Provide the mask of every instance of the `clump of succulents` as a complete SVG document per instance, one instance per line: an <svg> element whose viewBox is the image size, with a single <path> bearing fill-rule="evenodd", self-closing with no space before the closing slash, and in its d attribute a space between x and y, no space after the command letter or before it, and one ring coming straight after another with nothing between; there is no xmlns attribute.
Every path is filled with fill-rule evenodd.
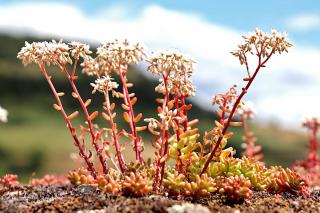
<svg viewBox="0 0 320 213"><path fill-rule="evenodd" d="M123 193L131 195L138 197L146 195L152 191L152 182L146 177L138 173L134 173L132 172L128 175L124 176L124 180L122 182L122 187Z"/></svg>
<svg viewBox="0 0 320 213"><path fill-rule="evenodd" d="M41 178L32 178L31 181L30 180L32 186L42 186L53 185L68 184L69 182L68 178L64 176L46 175Z"/></svg>
<svg viewBox="0 0 320 213"><path fill-rule="evenodd" d="M20 184L18 180L18 176L13 174L6 174L8 175L4 175L1 179L0 177L0 185L5 188L13 189L19 186Z"/></svg>
<svg viewBox="0 0 320 213"><path fill-rule="evenodd" d="M164 186L167 191L172 195L177 195L184 194L185 190L186 182L186 178L184 174L179 173L176 171L171 171L173 172L168 172L167 171L166 176L163 181Z"/></svg>
<svg viewBox="0 0 320 213"><path fill-rule="evenodd" d="M267 188L269 191L278 193L283 192L291 192L295 193L308 194L308 192L306 188L307 184L297 173L293 171L288 168L286 169L279 167L271 167L271 177L269 178L269 182Z"/></svg>
<svg viewBox="0 0 320 213"><path fill-rule="evenodd" d="M213 193L217 191L216 183L215 183L214 179L209 176L207 175L209 174L202 174L201 176L197 175L196 174L195 181L193 181L186 183L185 189L185 193L187 196L191 196L195 197L199 196L207 196L211 194L209 193Z"/></svg>
<svg viewBox="0 0 320 213"><path fill-rule="evenodd" d="M251 184L250 180L249 180L242 175L238 176L233 176L226 178L222 178L220 181L221 185L220 186L219 193L223 194L224 195L229 199L233 201L240 201L248 198L252 196Z"/></svg>
<svg viewBox="0 0 320 213"><path fill-rule="evenodd" d="M198 120L190 120L188 114L193 105L186 103L187 98L195 95L195 88L191 79L194 69L195 60L181 53L174 51L163 51L155 52L149 57L141 43L130 42L126 40L119 40L103 43L98 47L94 57L88 45L77 42L65 43L61 41L27 43L18 54L18 58L26 65L34 63L38 66L49 86L55 98L56 102L53 106L63 117L74 141L75 146L86 167L70 172L68 177L71 183L76 186L87 184L109 193L139 196L166 191L173 195L196 196L207 196L213 193L221 193L233 200L245 199L250 196L252 190L269 190L275 192L281 192L286 191L298 193L303 190L305 185L300 176L290 170L282 170L278 168L267 169L259 160L261 155L256 155L259 150L241 159L233 158L235 152L232 147L226 148L228 141L234 134L228 130L230 126L242 126L246 121L238 115L240 111L244 112L243 98L258 74L274 54L286 52L291 45L284 34L273 31L269 34L258 30L243 37L244 41L237 50L232 53L246 69L246 75L243 80L245 84L239 92L235 85L224 93L214 96L212 103L216 107L215 112L219 119L214 121L214 126L202 135L196 127ZM129 66L144 60L149 64L147 70L159 78L159 84L154 90L163 96L156 100L159 105L157 108L158 118L143 118L142 113L135 113L134 106L138 100L135 94L128 90L134 86L128 79ZM62 91L57 91L52 81L52 77L47 70L47 66L55 66L62 71L72 88L72 97L79 103L80 111L66 112L61 98L66 94ZM79 64L82 68L82 72L96 78L91 85L93 89L92 93L100 92L104 99L102 113L90 110L91 99L85 100L78 91L76 83L79 77L77 68ZM147 130L154 135L153 146L155 150L155 157L152 162L143 160L144 142L139 132ZM119 129L115 119L117 115L115 111L116 105L115 98L122 100L121 106L124 111L122 116L129 128ZM127 163L122 153L125 147L123 141L124 137L130 140L135 157L135 162ZM86 122L78 127L74 126L75 121L81 112ZM254 146L252 135L247 132L244 140ZM97 117L102 117L107 125L102 127L96 123ZM250 64L248 58L249 54L257 58L257 64ZM95 157L98 161L100 170L93 163ZM120 79L121 86L116 82L115 78ZM142 124L143 119L148 125Z"/></svg>
<svg viewBox="0 0 320 213"><path fill-rule="evenodd" d="M110 175L105 176L101 175L99 175L96 179L93 184L90 184L93 186L97 188L102 191L107 192L114 194L118 194L120 193L122 189L121 187L121 183L117 178L113 177Z"/></svg>
<svg viewBox="0 0 320 213"><path fill-rule="evenodd" d="M95 180L88 170L84 168L80 168L74 171L70 171L68 175L68 178L71 183L72 184L76 186L88 184L87 185L93 184L95 181Z"/></svg>

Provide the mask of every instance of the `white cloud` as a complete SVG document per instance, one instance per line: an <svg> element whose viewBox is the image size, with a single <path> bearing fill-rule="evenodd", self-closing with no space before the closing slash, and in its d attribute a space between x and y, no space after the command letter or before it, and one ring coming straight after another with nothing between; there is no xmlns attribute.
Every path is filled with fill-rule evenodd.
<svg viewBox="0 0 320 213"><path fill-rule="evenodd" d="M20 4L8 6L0 6L0 31L31 32L37 35L78 39L94 42L98 42L116 38L127 38L142 41L152 50L162 48L176 48L194 57L198 62L194 77L194 81L198 89L197 98L204 107L210 107L210 100L213 94L224 92L235 83L240 83L245 72L236 59L229 52L235 49L241 38L242 32L214 23L210 23L198 15L168 10L158 6L149 6L133 12L127 6L115 6L103 9L94 16L88 16L73 6L60 4ZM309 112L315 113L320 112L320 99L316 98L320 91L320 48L305 48L297 43L288 54L273 57L267 68L260 73L249 92L247 99L254 102L258 112L258 117L266 119L272 116L294 126L299 126L301 117Z"/></svg>
<svg viewBox="0 0 320 213"><path fill-rule="evenodd" d="M302 14L291 17L287 21L287 26L295 30L302 31L307 31L311 30L318 29L320 28L320 15L318 14Z"/></svg>

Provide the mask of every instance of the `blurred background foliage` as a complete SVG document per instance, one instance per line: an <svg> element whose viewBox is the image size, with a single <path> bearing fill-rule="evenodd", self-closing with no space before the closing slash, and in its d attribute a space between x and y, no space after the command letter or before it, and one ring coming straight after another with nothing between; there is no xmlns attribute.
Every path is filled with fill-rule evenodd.
<svg viewBox="0 0 320 213"><path fill-rule="evenodd" d="M6 173L16 173L27 181L32 175L40 176L46 173L55 174L66 174L68 170L72 169L78 166L70 157L71 153L76 151L71 137L60 114L53 109L52 105L55 101L47 85L39 71L35 66L24 67L16 57L25 40L31 42L40 39L28 37L14 37L0 34L0 104L9 111L8 123L0 124L0 176ZM269 165L280 164L286 166L290 166L294 160L301 159L306 155L307 136L305 133L286 130L276 124L257 123L253 121L250 126L258 139L257 145L263 145L264 161ZM132 90L138 96L138 103L135 107L136 113L143 112L144 118L151 117L156 117L156 105L155 98L159 97L153 90L158 81L147 78L139 68L131 68L128 80L136 85ZM80 79L76 82L81 94L86 98L90 97L94 101L88 111L101 110L102 98L100 94L91 95L92 87L88 84L94 80L79 73ZM204 110L194 102L190 114L190 118L196 118L200 120L199 127L202 132L213 127L214 112ZM70 95L70 87L59 71L53 69L51 72L57 89ZM235 135L229 144L237 149L237 154L241 153L242 133L241 128L234 128ZM74 99L67 95L62 99L69 113L79 108ZM146 149L144 157L153 157L153 151L150 144L151 136L145 131L144 138ZM117 117L120 127L128 128L122 122L122 113L119 107ZM132 150L130 144L127 142L126 157L132 159ZM106 125L103 121L99 120L99 125Z"/></svg>

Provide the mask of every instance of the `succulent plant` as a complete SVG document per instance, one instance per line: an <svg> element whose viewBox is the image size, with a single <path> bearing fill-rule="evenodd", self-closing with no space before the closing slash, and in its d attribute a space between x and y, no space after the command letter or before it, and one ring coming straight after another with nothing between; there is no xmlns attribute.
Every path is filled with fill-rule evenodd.
<svg viewBox="0 0 320 213"><path fill-rule="evenodd" d="M197 175L196 174L195 181L187 182L185 186L185 192L184 190L185 195L190 196L207 196L211 193L213 193L217 191L216 183L215 183L214 179L210 177L206 174L202 174L201 176Z"/></svg>
<svg viewBox="0 0 320 213"><path fill-rule="evenodd" d="M238 50L231 53L246 67L245 85L239 93L237 87L233 86L224 93L214 96L212 103L216 106L215 112L218 117L214 122L214 126L203 134L201 143L199 130L194 125L198 123L197 118L189 122L188 111L192 108L192 104L187 104L185 99L196 94L191 79L193 72L194 60L182 54L175 52L156 52L149 59L140 43L131 43L127 40L116 40L101 44L93 58L88 45L77 42L66 44L61 41L27 43L18 54L18 58L25 64L35 63L39 68L54 95L56 102L53 106L55 110L60 112L66 123L79 153L79 157L83 159L86 167L69 172L68 178L74 186L88 184L101 190L115 194L127 194L138 197L146 195L153 190L157 193L162 188L172 194L182 194L188 196L205 196L218 191L233 200L245 199L251 195L251 189L278 192L303 192L306 183L293 171L275 167L268 169L260 162L245 157L241 159L233 158L235 152L232 147L226 148L228 140L234 135L229 130L230 126L242 126L241 118L235 118L239 110L244 110L242 100L256 76L265 66L270 57L276 53L282 53L292 46L286 39L286 35L273 31L269 34L258 30L244 37L244 44L238 46ZM134 106L138 100L134 93L128 91L134 85L128 81L128 66L139 62L145 59L149 63L148 70L159 77L159 85L155 88L156 92L160 93L164 96L155 100L160 104L157 108L159 119L147 118L148 126L138 125L143 116L135 113ZM79 114L79 110L68 114L60 98L66 94L61 91L57 91L47 69L51 65L57 66L65 77L72 88L72 97L76 99L81 108L81 112L85 119L85 124L77 128L72 124ZM78 61L84 61L81 65L85 74L96 77L93 84L93 93L100 92L104 95L103 114L97 111L89 112L91 99L84 100L80 94L75 83L78 79L77 72ZM147 129L154 135L155 158L152 165L150 161L145 162L142 157L144 142L138 133ZM122 98L123 117L130 127L126 129L118 129L116 121L116 103L111 98ZM124 135L131 141L136 162L127 164L123 156L124 144L120 143ZM252 155L256 155L260 148L254 146L255 139L248 130L245 139L252 146L248 148ZM0 183L4 186L12 186L17 185L16 176L5 176ZM34 185L52 184L57 180L53 177L47 176L42 179L32 181ZM94 121L101 114L109 126L100 128ZM257 63L252 64L246 59L251 54L257 59ZM121 92L118 88L119 84L114 79L115 74L121 82ZM95 156L102 171L93 164ZM175 161L174 167L168 166L169 160ZM108 159L113 165L115 170L109 168ZM109 151L113 145L114 154Z"/></svg>
<svg viewBox="0 0 320 213"><path fill-rule="evenodd" d="M270 170L270 177L268 183L267 189L268 191L277 193L284 192L289 192L293 193L306 195L308 194L306 181L301 178L299 174L293 171L288 168L285 169L280 167L271 167Z"/></svg>
<svg viewBox="0 0 320 213"><path fill-rule="evenodd" d="M210 163L208 169L208 174L212 177L224 176L228 177L230 176L241 175L241 172L239 168L240 162L242 160L231 157L226 157L224 158L220 158L220 161Z"/></svg>
<svg viewBox="0 0 320 213"><path fill-rule="evenodd" d="M186 179L185 175L181 174L176 171L172 173L168 172L167 171L166 176L163 181L164 186L167 191L172 195L179 195L183 192L186 185Z"/></svg>
<svg viewBox="0 0 320 213"><path fill-rule="evenodd" d="M226 196L228 200L231 200L237 202L248 198L252 195L251 184L250 180L249 180L242 175L238 176L237 174L237 176L233 176L225 178L218 178L219 188L219 193L220 193Z"/></svg>
<svg viewBox="0 0 320 213"><path fill-rule="evenodd" d="M65 184L69 183L69 182L68 178L64 176L46 175L45 176L39 179L35 178L31 179L31 185L36 186L41 186L54 185Z"/></svg>
<svg viewBox="0 0 320 213"><path fill-rule="evenodd" d="M104 175L99 175L95 180L93 186L97 187L98 189L102 191L107 192L114 194L119 194L121 191L121 181L114 178L110 175L102 176Z"/></svg>
<svg viewBox="0 0 320 213"><path fill-rule="evenodd" d="M240 171L243 176L250 180L253 189L256 190L264 190L267 186L268 182L268 178L270 174L270 170L267 169L264 164L252 158L242 157L240 161L239 168Z"/></svg>
<svg viewBox="0 0 320 213"><path fill-rule="evenodd" d="M4 175L1 179L0 177L0 185L1 185L6 188L10 188L10 189L18 187L20 184L18 180L18 176L13 174L6 174L8 175Z"/></svg>
<svg viewBox="0 0 320 213"><path fill-rule="evenodd" d="M181 131L180 138L179 142L176 135L174 135L170 138L169 139L169 156L176 161L180 161L182 165L179 166L184 170L187 168L185 168L190 162L190 160L193 152L198 148L200 144L199 144L198 140L200 136L199 131L197 128L192 129L188 128L185 132Z"/></svg>
<svg viewBox="0 0 320 213"><path fill-rule="evenodd" d="M134 173L132 172L128 175L124 176L124 180L122 182L122 187L123 193L135 196L136 197L140 197L145 195L152 191L152 182L146 177L138 173Z"/></svg>
<svg viewBox="0 0 320 213"><path fill-rule="evenodd" d="M68 178L71 183L72 184L76 186L87 184L90 185L95 183L95 180L88 170L84 168L79 168L79 169L74 171L70 171L68 175Z"/></svg>

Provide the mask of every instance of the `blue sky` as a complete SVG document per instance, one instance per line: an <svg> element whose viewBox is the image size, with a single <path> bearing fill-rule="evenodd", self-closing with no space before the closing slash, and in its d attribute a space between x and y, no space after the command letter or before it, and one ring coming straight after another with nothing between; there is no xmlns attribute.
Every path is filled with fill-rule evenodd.
<svg viewBox="0 0 320 213"><path fill-rule="evenodd" d="M276 28L281 31L287 31L290 35L291 38L307 45L320 45L320 25L317 29L307 30L301 30L297 31L290 29L287 25L286 21L292 17L300 15L311 14L320 14L320 1L314 0L269 0L265 1L243 0L226 0L222 1L214 0L202 0L198 1L194 0L182 0L178 1L170 0L156 0L152 1L148 0L119 0L115 1L103 0L73 0L39 1L17 0L0 0L0 4L5 5L16 3L37 2L59 2L73 5L79 8L88 15L93 15L98 12L103 8L118 5L127 5L132 16L141 12L141 9L149 5L159 5L165 8L188 13L195 13L201 16L208 21L217 23L235 28L241 31L249 31L257 27L264 29Z"/></svg>
<svg viewBox="0 0 320 213"><path fill-rule="evenodd" d="M193 78L194 83L197 88L197 99L203 107L210 108L211 97L215 94L223 92L234 84L241 85L244 71L235 58L230 54L241 40L241 35L254 30L257 26L265 31L269 31L274 28L281 32L286 31L289 35L289 39L294 45L288 54L274 56L266 70L259 75L246 98L254 103L259 119L271 120L276 119L292 126L299 126L303 116L320 116L320 16L320 1L314 0L303 0L233 1L186 0L176 1L172 0L152 1L141 0L129 1L95 1L91 0L37 1L6 1L0 0L0 33L27 34L42 37L72 39L97 43L116 38L127 38L145 43L149 52L159 49L169 49L176 48L182 52L192 56L198 63Z"/></svg>

